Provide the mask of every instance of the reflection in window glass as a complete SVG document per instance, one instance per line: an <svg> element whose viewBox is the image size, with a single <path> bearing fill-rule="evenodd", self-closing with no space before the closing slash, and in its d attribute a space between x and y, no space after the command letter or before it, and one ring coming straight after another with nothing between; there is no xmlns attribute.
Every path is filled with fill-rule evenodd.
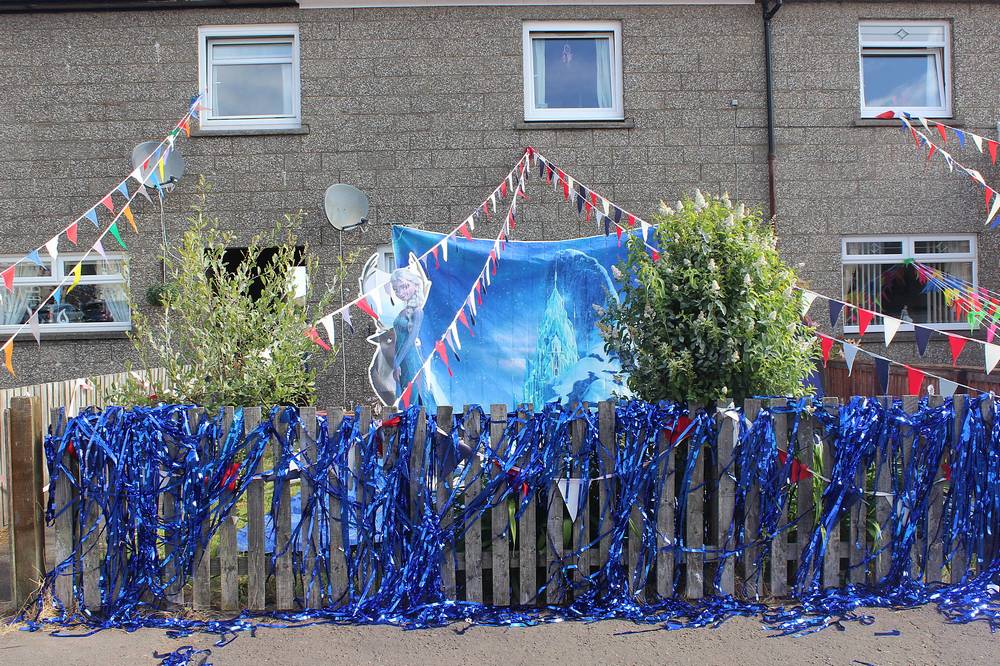
<svg viewBox="0 0 1000 666"><path fill-rule="evenodd" d="M290 86L291 64L236 64L215 66L215 109L217 117L266 116L289 115L292 113Z"/></svg>
<svg viewBox="0 0 1000 666"><path fill-rule="evenodd" d="M966 253L971 252L970 241L966 240L916 240L914 243L914 252L918 254L935 254L958 253Z"/></svg>
<svg viewBox="0 0 1000 666"><path fill-rule="evenodd" d="M873 255L902 254L902 241L851 241L846 243L847 254L860 256L867 255Z"/></svg>
<svg viewBox="0 0 1000 666"><path fill-rule="evenodd" d="M901 319L907 323L958 323L962 321L951 308L946 305L943 293L939 290L926 293L914 267L910 264L894 263L873 264L844 264L844 278L845 300L849 303ZM972 283L972 261L957 262L927 262L928 265ZM845 325L858 326L857 310L849 308L845 311L846 316Z"/></svg>
<svg viewBox="0 0 1000 666"><path fill-rule="evenodd" d="M867 106L878 107L939 107L943 105L939 74L940 60L936 53L913 54L875 54L865 53L862 60L865 102Z"/></svg>

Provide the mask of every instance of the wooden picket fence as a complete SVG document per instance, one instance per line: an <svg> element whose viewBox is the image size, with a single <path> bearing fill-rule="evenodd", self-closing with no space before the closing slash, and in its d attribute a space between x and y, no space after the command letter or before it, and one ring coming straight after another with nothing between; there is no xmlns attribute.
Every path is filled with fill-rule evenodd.
<svg viewBox="0 0 1000 666"><path fill-rule="evenodd" d="M506 503L491 508L466 531L458 544L450 544L441 561L444 592L449 598L505 605L566 603L573 592L552 584L540 595L538 589L566 564L576 564L575 579L594 571L607 559L610 535L601 535L593 518L616 492L616 479L611 475L591 484L586 507L578 512L573 531L563 530L570 516L554 483L545 505L541 495L517 520L514 542ZM302 553L279 552L272 570L272 555L266 551L265 520L272 481L266 474L253 480L239 508L237 515L228 516L184 585L171 591L170 600L196 609L255 610L338 605L349 583L342 532L331 529L326 577L331 586L307 585L295 572L300 557L310 571L319 554L309 544ZM798 524L762 546L751 546L739 556L721 561L703 552L688 552L677 562L669 549L675 538L676 483L666 483L659 501L664 509L656 512L657 557L640 580L640 532L647 527L639 504L634 507L623 556L632 577L631 588L637 597L674 596L696 599L716 592L712 583L720 566L721 593L778 598L788 596L806 539L799 537L813 532L812 478L797 481ZM41 439L36 400L18 399L11 404L14 483L24 491L14 506L15 555L16 601L26 600L43 567L45 545L38 543L39 508L30 498L41 499L35 455ZM738 429L736 419L720 413L717 455L700 455L686 502L685 546L691 549L724 547L734 515L735 485L731 468ZM871 542L866 503L856 503L831 533L822 576L824 586L873 582L889 571L891 547L866 564L860 565ZM795 451L801 463L813 468L814 442L822 443L823 470L832 468L833 452L817 420L803 415L796 433L799 442L789 442L788 414L774 413L779 449ZM85 551L81 579L61 576L55 589L62 600L72 599L72 584L80 585L89 609L99 608L98 575L99 548ZM280 486L274 543L287 544L292 529L291 498L298 493L304 507L313 490L306 478ZM606 452L605 469L613 469L616 446L614 403L604 402L588 407L597 412L600 438ZM61 561L72 554L80 532L70 511L56 517L53 561ZM924 569L929 581L949 580L941 542L930 543ZM939 532L945 483L937 483L931 500L930 523L920 539ZM500 404L489 409L493 441L501 441L509 406ZM759 504L752 495L743 521L748 540L756 540ZM871 483L857 479L869 491L891 493L890 465L880 465L881 474ZM428 438L423 417L418 422L411 460L419 466ZM683 441L657 460L670 472L688 455ZM477 412L470 412L464 434L474 448L480 426ZM890 516L890 504L875 497L873 513L883 529ZM315 437L317 408L301 408L301 424ZM452 406L437 408L438 428L446 430L452 425ZM243 410L247 433L261 421L262 409ZM571 442L579 449L586 425L580 420L570 425ZM752 421L768 401L746 400L745 416ZM394 427L384 429L385 459L393 459ZM331 433L344 416L344 409L325 409ZM760 547L770 548L768 564L759 576L755 569ZM72 500L69 484L58 485L56 505ZM361 409L360 429L366 433L373 417L369 409ZM967 555L960 553L949 569L966 572ZM237 549L237 531L247 529L247 553ZM918 410L918 397L906 396L903 404L909 414ZM329 514L341 517L340 500L330 495ZM448 491L440 482L436 487L437 507L445 502ZM160 510L165 517L173 514L173 503L166 495ZM471 496L481 492L481 480L474 480L464 491ZM481 462L473 455L470 479L478 479ZM652 446L665 453L671 445L663 435ZM964 402L956 403L956 428L961 428ZM356 446L348 462L354 471L360 469ZM918 539L912 549L923 558L923 542ZM572 561L562 560L595 540ZM417 507L415 485L410 489L411 507ZM679 567L680 588L674 589L675 565ZM233 408L225 410L226 426L233 419ZM940 396L930 398L932 407L943 402ZM315 452L302 451L307 463ZM310 436L296 439L308 446ZM837 406L837 399L827 399L828 406Z"/></svg>

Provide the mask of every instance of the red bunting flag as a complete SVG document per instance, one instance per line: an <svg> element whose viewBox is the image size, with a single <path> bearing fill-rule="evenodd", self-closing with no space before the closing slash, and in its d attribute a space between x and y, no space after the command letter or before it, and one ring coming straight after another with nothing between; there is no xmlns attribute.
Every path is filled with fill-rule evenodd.
<svg viewBox="0 0 1000 666"><path fill-rule="evenodd" d="M794 483L801 481L807 480L812 478L812 472L810 468L798 460L793 458L790 469L789 480ZM788 453L784 450L778 449L777 452L778 459L781 465L786 465L788 458Z"/></svg>
<svg viewBox="0 0 1000 666"><path fill-rule="evenodd" d="M400 397L400 400L405 410L408 408L412 393L413 382L408 383Z"/></svg>
<svg viewBox="0 0 1000 666"><path fill-rule="evenodd" d="M501 198L502 197L506 197L507 191L507 181L506 179L501 182L500 189Z"/></svg>
<svg viewBox="0 0 1000 666"><path fill-rule="evenodd" d="M947 131L946 126L940 123L935 123L936 127L942 139L942 143L947 143Z"/></svg>
<svg viewBox="0 0 1000 666"><path fill-rule="evenodd" d="M656 250L652 250L652 258L654 262L659 260L660 259L660 255L658 251Z"/></svg>
<svg viewBox="0 0 1000 666"><path fill-rule="evenodd" d="M989 209L991 202L994 193L992 189L988 187L984 188L984 194L985 202L987 209Z"/></svg>
<svg viewBox="0 0 1000 666"><path fill-rule="evenodd" d="M66 230L66 234L67 238L72 244L76 245L78 237L78 226L75 221L69 225Z"/></svg>
<svg viewBox="0 0 1000 666"><path fill-rule="evenodd" d="M932 143L931 145L930 143L930 148L926 159L929 161L932 157L936 150L936 145Z"/></svg>
<svg viewBox="0 0 1000 666"><path fill-rule="evenodd" d="M546 181L547 184L551 184L553 174L553 170L551 166L547 165L545 173Z"/></svg>
<svg viewBox="0 0 1000 666"><path fill-rule="evenodd" d="M598 203L598 197L595 192L591 191L590 194L590 203L595 207L597 207Z"/></svg>
<svg viewBox="0 0 1000 666"><path fill-rule="evenodd" d="M482 305L481 284L478 278L477 278L474 284L474 288L476 296L476 300L478 305Z"/></svg>
<svg viewBox="0 0 1000 666"><path fill-rule="evenodd" d="M376 314L367 300L367 298L362 298L354 304L373 319L378 320L379 318L377 314Z"/></svg>
<svg viewBox="0 0 1000 666"><path fill-rule="evenodd" d="M905 365L907 373L908 395L920 395L922 384L925 377L925 373L915 368Z"/></svg>
<svg viewBox="0 0 1000 666"><path fill-rule="evenodd" d="M114 213L114 207L110 193L103 198L100 203L104 205L108 210L110 212Z"/></svg>
<svg viewBox="0 0 1000 666"><path fill-rule="evenodd" d="M317 330L316 327L312 327L307 330L307 337L313 342L322 348L326 351L331 351L331 347L322 339Z"/></svg>
<svg viewBox="0 0 1000 666"><path fill-rule="evenodd" d="M894 111L889 110L877 115L875 118L880 119L894 119L895 115Z"/></svg>
<svg viewBox="0 0 1000 666"><path fill-rule="evenodd" d="M921 145L921 142L920 137L915 129L911 125L910 129L914 140L917 147L918 149Z"/></svg>
<svg viewBox="0 0 1000 666"><path fill-rule="evenodd" d="M468 330L470 335L474 337L474 334L469 323L464 310L464 305L463 308L460 310L458 318Z"/></svg>
<svg viewBox="0 0 1000 666"><path fill-rule="evenodd" d="M490 250L488 260L490 265L491 275L496 275L496 255L494 250Z"/></svg>
<svg viewBox="0 0 1000 666"><path fill-rule="evenodd" d="M486 218L489 219L490 217L488 202L484 201L482 205L482 210Z"/></svg>
<svg viewBox="0 0 1000 666"><path fill-rule="evenodd" d="M858 308L859 334L863 336L874 316L874 312L862 308Z"/></svg>
<svg viewBox="0 0 1000 666"><path fill-rule="evenodd" d="M439 269L440 265L438 259L438 246L434 245L431 249L431 253L435 261L435 269Z"/></svg>
<svg viewBox="0 0 1000 666"><path fill-rule="evenodd" d="M442 340L438 340L435 344L434 347L440 357L445 365L449 376L454 376L450 366L445 346Z"/></svg>
<svg viewBox="0 0 1000 666"><path fill-rule="evenodd" d="M1 273L4 285L9 292L13 292L13 286L15 270L15 266L12 265L6 269Z"/></svg>
<svg viewBox="0 0 1000 666"><path fill-rule="evenodd" d="M634 227L636 223L636 220L634 215L630 213L628 216L628 224L630 228Z"/></svg>
<svg viewBox="0 0 1000 666"><path fill-rule="evenodd" d="M459 228L460 232L465 239L471 241L472 239L471 233L467 227L466 223L463 223Z"/></svg>
<svg viewBox="0 0 1000 666"><path fill-rule="evenodd" d="M987 139L988 148L992 164L996 165L997 157L997 149L998 145L995 141Z"/></svg>
<svg viewBox="0 0 1000 666"><path fill-rule="evenodd" d="M817 334L821 342L821 348L823 364L826 368L834 342L834 339L828 336L818 333Z"/></svg>
<svg viewBox="0 0 1000 666"><path fill-rule="evenodd" d="M618 243L619 248L621 245L622 228L620 225L616 225L616 232Z"/></svg>
<svg viewBox="0 0 1000 666"><path fill-rule="evenodd" d="M190 138L190 128L189 121L186 117L180 122L180 127L184 130L186 137Z"/></svg>
<svg viewBox="0 0 1000 666"><path fill-rule="evenodd" d="M966 338L946 333L951 351L953 366L957 365L957 360L961 353L967 341Z"/></svg>
<svg viewBox="0 0 1000 666"><path fill-rule="evenodd" d="M514 215L513 208L508 211L508 223L511 230L516 229L516 220Z"/></svg>

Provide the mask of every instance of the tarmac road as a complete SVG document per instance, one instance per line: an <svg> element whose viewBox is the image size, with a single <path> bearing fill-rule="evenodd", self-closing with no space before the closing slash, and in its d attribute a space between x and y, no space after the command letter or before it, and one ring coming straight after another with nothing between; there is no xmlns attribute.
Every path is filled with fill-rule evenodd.
<svg viewBox="0 0 1000 666"><path fill-rule="evenodd" d="M331 664L430 664L434 666L494 664L547 664L566 666L601 663L721 665L770 664L819 665L1000 664L1000 636L992 635L987 624L947 625L933 607L901 611L874 610L876 622L868 627L849 621L842 632L832 628L802 638L770 638L757 619L733 618L720 627L670 631L613 620L590 624L572 622L525 628L503 628L457 625L442 629L407 631L387 626L314 626L295 629L259 629L255 638L246 633L224 647L214 647L212 636L193 636L181 639L167 638L163 630L105 631L86 638L62 638L39 632L7 631L0 635L0 665L156 664L161 656L185 645L212 650L206 661L217 665L272 664L306 665ZM201 664L202 654L191 663Z"/></svg>

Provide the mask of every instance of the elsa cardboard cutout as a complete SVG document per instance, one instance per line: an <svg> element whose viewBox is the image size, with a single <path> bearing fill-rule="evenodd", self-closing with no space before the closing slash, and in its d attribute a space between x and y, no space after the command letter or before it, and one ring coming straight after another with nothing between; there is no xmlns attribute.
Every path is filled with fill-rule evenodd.
<svg viewBox="0 0 1000 666"><path fill-rule="evenodd" d="M431 350L424 350L420 338L421 328L424 321L424 307L432 285L415 255L410 253L407 264L388 273L376 267L377 260L374 256L366 265L361 278L362 292L366 283L385 284L368 298L378 317L376 333L366 338L376 347L369 368L370 383L383 404L392 405L410 382L417 376L412 392L428 410L435 409L440 399L440 390L433 376L433 368L428 367L421 371Z"/></svg>

